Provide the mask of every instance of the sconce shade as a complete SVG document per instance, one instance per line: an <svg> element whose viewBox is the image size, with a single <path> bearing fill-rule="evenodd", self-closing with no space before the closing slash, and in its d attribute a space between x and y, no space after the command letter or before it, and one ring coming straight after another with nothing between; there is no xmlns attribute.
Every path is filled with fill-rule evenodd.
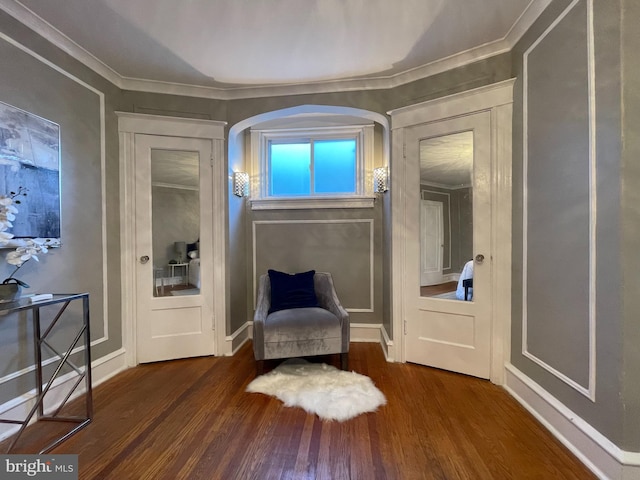
<svg viewBox="0 0 640 480"><path fill-rule="evenodd" d="M244 172L233 172L233 192L236 196L241 197L248 196L249 181L249 177L248 173Z"/></svg>
<svg viewBox="0 0 640 480"><path fill-rule="evenodd" d="M388 178L388 171L387 167L379 167L374 169L373 173L374 191L376 193L385 193L388 189L388 184L387 186Z"/></svg>

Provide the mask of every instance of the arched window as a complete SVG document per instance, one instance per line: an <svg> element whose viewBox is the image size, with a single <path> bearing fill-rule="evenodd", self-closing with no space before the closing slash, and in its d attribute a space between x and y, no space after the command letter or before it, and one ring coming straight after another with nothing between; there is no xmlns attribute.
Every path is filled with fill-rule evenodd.
<svg viewBox="0 0 640 480"><path fill-rule="evenodd" d="M263 114L243 122L250 141L246 143L251 180L250 201L252 209L327 208L342 208L371 207L374 201L373 180L373 168L387 162L388 124L385 117L375 113L347 107L305 105ZM376 122L383 128L375 127Z"/></svg>

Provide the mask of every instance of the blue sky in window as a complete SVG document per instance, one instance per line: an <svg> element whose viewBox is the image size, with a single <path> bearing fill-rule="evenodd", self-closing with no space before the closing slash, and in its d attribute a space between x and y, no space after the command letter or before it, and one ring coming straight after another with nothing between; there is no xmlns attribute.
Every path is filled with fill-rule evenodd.
<svg viewBox="0 0 640 480"><path fill-rule="evenodd" d="M271 179L270 186L272 196L293 196L308 195L310 192L310 184L311 180L310 171L310 143L296 143L294 144L272 144L270 164L271 170Z"/></svg>
<svg viewBox="0 0 640 480"><path fill-rule="evenodd" d="M356 177L356 143L355 139L344 139L342 140L330 140L316 141L314 144L315 149L314 162L315 168L314 187L316 193L355 193Z"/></svg>
<svg viewBox="0 0 640 480"><path fill-rule="evenodd" d="M314 194L353 194L356 190L356 139L340 139L338 140L315 140L314 145ZM277 144L273 143L271 147L271 169L270 196L302 196L311 194L310 154L311 150L310 143L297 143Z"/></svg>

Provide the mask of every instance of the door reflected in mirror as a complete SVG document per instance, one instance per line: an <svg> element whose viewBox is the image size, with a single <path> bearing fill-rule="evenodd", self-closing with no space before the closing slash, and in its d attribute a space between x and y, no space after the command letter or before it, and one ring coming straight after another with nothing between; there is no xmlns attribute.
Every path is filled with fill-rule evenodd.
<svg viewBox="0 0 640 480"><path fill-rule="evenodd" d="M420 219L420 296L453 300L473 301L473 260L473 131L467 131L421 140L419 148L420 156Z"/></svg>
<svg viewBox="0 0 640 480"><path fill-rule="evenodd" d="M200 286L200 270L199 247L200 229L199 152L152 149L151 154L153 279L152 288L153 296L198 295Z"/></svg>

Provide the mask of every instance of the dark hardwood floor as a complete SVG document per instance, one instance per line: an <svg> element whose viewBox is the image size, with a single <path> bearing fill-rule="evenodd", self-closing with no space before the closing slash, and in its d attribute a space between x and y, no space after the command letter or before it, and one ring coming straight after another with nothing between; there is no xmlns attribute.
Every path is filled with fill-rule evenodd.
<svg viewBox="0 0 640 480"><path fill-rule="evenodd" d="M457 287L457 282L446 282L446 283L428 286L424 286L420 287L421 289L421 296L432 296L450 292L455 292Z"/></svg>
<svg viewBox="0 0 640 480"><path fill-rule="evenodd" d="M350 369L369 376L387 397L389 403L376 412L362 415L344 423L324 422L300 409L285 407L276 399L259 394L244 393L245 387L255 376L255 367L250 344L245 345L234 357L207 357L142 365L122 373L94 389L95 421L52 452L79 454L80 479L261 479L361 479L366 480L389 479L539 479L544 480L567 479L583 480L595 478L576 458L501 388L487 381L417 365L387 363L378 344L351 344ZM23 452L42 444L42 434L32 430L20 445ZM336 355L322 360L337 366L339 359ZM273 368L277 363L269 362L265 368Z"/></svg>

